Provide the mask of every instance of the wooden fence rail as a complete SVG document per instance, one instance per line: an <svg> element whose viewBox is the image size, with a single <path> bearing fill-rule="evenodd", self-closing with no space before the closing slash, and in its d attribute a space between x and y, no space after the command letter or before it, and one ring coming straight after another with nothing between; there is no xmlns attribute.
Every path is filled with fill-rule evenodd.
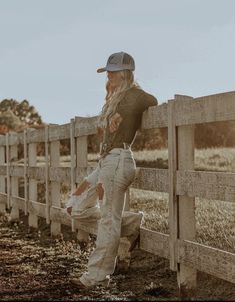
<svg viewBox="0 0 235 302"><path fill-rule="evenodd" d="M195 242L195 196L231 202L235 202L235 173L194 171L194 125L200 123L235 120L235 91L197 98L193 98L188 96L176 95L174 99L158 106L151 107L143 113L141 129L148 129L168 127L168 139L169 169L137 168L137 176L131 187L138 189L169 193L169 235L141 228L141 236L140 249L170 259L170 269L177 271L177 278L180 291L184 294L196 288L196 277L197 269L235 284L235 254L199 244ZM76 220L71 221L61 207L60 194L61 183L66 183L71 186L71 191L94 168L88 164L87 155L87 136L96 133L97 116L88 118L76 117L70 123L63 125L50 125L42 129L35 130L29 129L21 133L10 133L4 136L0 136L0 211L4 212L6 208L11 209L11 214L14 219L19 218L19 210L23 210L29 217L29 225L38 228L38 217L44 217L51 226L51 232L54 236L60 233L62 224L71 226L73 230L78 230L78 224ZM60 165L60 140L70 139L70 152L71 160L69 168ZM45 165L37 162L37 143L45 143ZM45 204L37 200L37 190L38 182L45 182ZM89 233L96 233L97 226L94 220L94 227L83 226L79 233L81 237ZM17 162L18 148L20 144L24 146L24 163ZM19 179L24 179L24 198L19 197Z"/></svg>

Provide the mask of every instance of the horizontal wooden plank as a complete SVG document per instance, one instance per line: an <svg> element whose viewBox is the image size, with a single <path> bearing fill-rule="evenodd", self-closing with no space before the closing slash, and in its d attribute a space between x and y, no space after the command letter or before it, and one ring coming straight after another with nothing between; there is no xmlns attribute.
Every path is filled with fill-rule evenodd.
<svg viewBox="0 0 235 302"><path fill-rule="evenodd" d="M183 100L181 99L177 100L178 95L175 95L175 118L177 126L183 125L203 123L212 122L224 121L228 121L235 120L235 92L234 91L212 95L195 98L192 100Z"/></svg>
<svg viewBox="0 0 235 302"><path fill-rule="evenodd" d="M65 139L70 139L70 123L67 124L66 124L55 126L50 126L49 129L49 141L55 141Z"/></svg>
<svg viewBox="0 0 235 302"><path fill-rule="evenodd" d="M183 264L214 276L225 280L230 282L235 283L235 254L227 252L214 248L206 246L194 242L183 240L185 241L178 241L179 251L179 262Z"/></svg>
<svg viewBox="0 0 235 302"><path fill-rule="evenodd" d="M144 190L150 190L160 192L168 192L169 188L168 171L167 169L144 168L137 168L136 176L135 180L132 184L131 187Z"/></svg>
<svg viewBox="0 0 235 302"><path fill-rule="evenodd" d="M27 170L27 174L30 179L41 180L45 180L45 167L28 167Z"/></svg>
<svg viewBox="0 0 235 302"><path fill-rule="evenodd" d="M24 166L22 166L12 165L11 167L10 165L9 173L10 171L10 176L17 177L24 177Z"/></svg>
<svg viewBox="0 0 235 302"><path fill-rule="evenodd" d="M179 195L186 195L190 197L196 196L205 198L209 199L222 200L226 201L235 202L235 173L223 172L215 172L193 171L177 171L177 176L176 193Z"/></svg>
<svg viewBox="0 0 235 302"><path fill-rule="evenodd" d="M137 168L136 176L135 180L132 185L132 187L144 190L149 190L161 192L168 192L168 169L141 168ZM58 182L63 183L61 182L70 184L71 178L71 167L49 167L49 180ZM45 180L45 167L27 167L27 174L30 179L41 180ZM86 176L92 172L96 167L90 166L82 168L75 168L76 183L80 183L84 178ZM12 166L10 170L10 175L17 177L24 177L24 166ZM6 172L6 167L0 166L0 171Z"/></svg>
<svg viewBox="0 0 235 302"><path fill-rule="evenodd" d="M38 202L30 200L28 202L28 212L31 214L45 218L46 218L46 204L45 204Z"/></svg>
<svg viewBox="0 0 235 302"><path fill-rule="evenodd" d="M132 187L145 190L151 190L161 192L168 192L168 170L166 169L139 168L137 167L137 172L135 181L133 182ZM70 180L71 174L71 168L67 167L55 167L50 169L49 177L51 181L70 183L71 179ZM78 168L75 169L76 179L76 183L80 183L84 178L87 175L93 171L96 167L88 166L90 167Z"/></svg>
<svg viewBox="0 0 235 302"><path fill-rule="evenodd" d="M0 192L0 203L7 204L7 194L2 192Z"/></svg>
<svg viewBox="0 0 235 302"><path fill-rule="evenodd" d="M97 128L98 116L93 116L95 117L75 117L75 137L87 135L96 134L97 132Z"/></svg>
<svg viewBox="0 0 235 302"><path fill-rule="evenodd" d="M22 210L25 210L25 199L17 196L12 196L10 197L12 202L12 206Z"/></svg>
<svg viewBox="0 0 235 302"><path fill-rule="evenodd" d="M23 144L23 132L9 132L9 146L15 145L18 144ZM0 146L6 146L6 135L0 135Z"/></svg>
<svg viewBox="0 0 235 302"><path fill-rule="evenodd" d="M156 106L152 106L147 109L143 114L142 118L141 129L150 129L157 128L168 127L168 111L167 113L168 104L166 103Z"/></svg>
<svg viewBox="0 0 235 302"><path fill-rule="evenodd" d="M23 138L21 134L19 133L13 132L9 132L9 146L15 145L21 143L23 143Z"/></svg>
<svg viewBox="0 0 235 302"><path fill-rule="evenodd" d="M141 228L140 231L140 249L159 256L162 257L169 259L169 235L150 230L145 228Z"/></svg>
<svg viewBox="0 0 235 302"><path fill-rule="evenodd" d="M54 222L58 222L64 225L72 226L71 225L71 218L66 214L65 210L59 207L53 206L51 207L50 208L50 220Z"/></svg>
<svg viewBox="0 0 235 302"><path fill-rule="evenodd" d="M4 135L0 135L0 146L6 146L6 136Z"/></svg>
<svg viewBox="0 0 235 302"><path fill-rule="evenodd" d="M0 168L0 175L6 176L7 172L7 166L5 165L1 165Z"/></svg>
<svg viewBox="0 0 235 302"><path fill-rule="evenodd" d="M50 167L49 170L49 178L51 181L60 182L68 183L68 185L71 181L71 168L67 167Z"/></svg>
<svg viewBox="0 0 235 302"><path fill-rule="evenodd" d="M70 183L71 179L71 168L69 167L51 167L49 170L49 180L59 182ZM45 181L45 166L41 167L27 167L27 174L30 179L40 180ZM81 182L86 175L90 173L94 170L94 167L90 166L86 167L88 168L75 168L76 176L76 181L77 183ZM16 177L24 177L24 166L19 166L15 165L10 167L10 175ZM6 171L7 167L4 165L5 166L0 166L0 175L6 175Z"/></svg>
<svg viewBox="0 0 235 302"><path fill-rule="evenodd" d="M31 129L30 127L27 131L27 143L32 143L45 142L45 128L35 129Z"/></svg>

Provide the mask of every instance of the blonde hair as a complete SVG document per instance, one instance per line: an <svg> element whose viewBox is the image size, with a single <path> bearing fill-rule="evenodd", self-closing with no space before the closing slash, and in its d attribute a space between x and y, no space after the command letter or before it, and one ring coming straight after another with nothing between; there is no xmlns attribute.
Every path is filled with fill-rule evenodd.
<svg viewBox="0 0 235 302"><path fill-rule="evenodd" d="M107 125L107 118L112 115L115 111L118 105L125 94L126 91L131 88L134 87L140 88L139 84L135 81L134 80L134 75L132 71L128 70L122 70L124 71L120 71L121 77L121 81L120 85L113 90L111 87L109 80L106 83L106 92L105 103L102 108L99 118L98 124L102 127L106 127Z"/></svg>

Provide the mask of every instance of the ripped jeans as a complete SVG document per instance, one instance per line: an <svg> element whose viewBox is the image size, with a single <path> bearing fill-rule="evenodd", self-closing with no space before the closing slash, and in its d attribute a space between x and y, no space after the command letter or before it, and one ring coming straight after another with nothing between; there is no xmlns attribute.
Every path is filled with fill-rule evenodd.
<svg viewBox="0 0 235 302"><path fill-rule="evenodd" d="M114 272L120 239L120 237L132 237L139 233L140 226L143 215L142 213L136 213L127 211L123 211L126 191L135 178L136 172L136 166L131 149L114 148L105 157L100 159L97 168L91 173L85 179L93 185L87 191L80 203L80 211L77 209L78 216L77 217L82 223L83 217L89 219L89 216L95 218L99 218L97 235L96 246L89 258L87 272L80 277L80 281L86 286L91 286L104 280ZM103 201L98 205L97 201L98 199L96 188L97 183L102 183L104 191Z"/></svg>

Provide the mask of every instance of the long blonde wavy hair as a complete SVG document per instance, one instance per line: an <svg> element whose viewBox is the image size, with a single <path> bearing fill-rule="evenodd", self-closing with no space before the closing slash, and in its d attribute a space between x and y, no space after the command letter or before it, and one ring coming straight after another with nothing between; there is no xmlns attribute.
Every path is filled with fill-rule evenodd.
<svg viewBox="0 0 235 302"><path fill-rule="evenodd" d="M140 86L134 79L134 75L133 71L127 70L122 70L124 71L120 71L121 75L121 80L122 78L120 85L113 90L111 87L109 80L107 80L106 85L106 93L105 102L100 113L98 123L100 127L105 128L107 125L107 118L113 114L114 114L117 107L119 103L125 94L126 91L131 88L134 87L140 88Z"/></svg>

